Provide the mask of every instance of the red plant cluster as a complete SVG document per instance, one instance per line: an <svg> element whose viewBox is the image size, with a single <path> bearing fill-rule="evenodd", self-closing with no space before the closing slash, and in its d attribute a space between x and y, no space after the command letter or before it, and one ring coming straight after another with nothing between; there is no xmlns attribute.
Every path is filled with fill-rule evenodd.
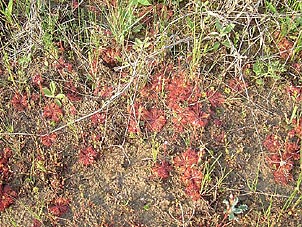
<svg viewBox="0 0 302 227"><path fill-rule="evenodd" d="M16 93L13 97L11 101L12 104L14 108L18 111L23 111L27 109L28 107L27 95L26 94L22 94Z"/></svg>
<svg viewBox="0 0 302 227"><path fill-rule="evenodd" d="M203 176L202 172L199 170L198 165L199 156L197 152L191 149L187 149L185 152L174 158L174 164L179 170L181 174L182 174L181 179L184 184L186 188L185 190L186 194L192 198L194 200L199 200L200 198L200 194L201 184Z"/></svg>
<svg viewBox="0 0 302 227"><path fill-rule="evenodd" d="M61 119L62 115L63 117L63 112L61 108L55 103L51 103L47 105L44 108L43 116L48 119L50 119L55 122L58 123Z"/></svg>
<svg viewBox="0 0 302 227"><path fill-rule="evenodd" d="M94 148L90 146L87 148L85 148L80 151L79 156L79 162L85 166L87 166L91 165L95 163L98 157L98 153L93 149Z"/></svg>
<svg viewBox="0 0 302 227"><path fill-rule="evenodd" d="M167 99L167 104L170 109L177 114L172 119L176 132L182 132L185 126L191 126L196 129L197 128L201 128L206 126L208 122L208 119L210 115L202 111L200 107L197 103L199 97L200 97L201 93L199 89L190 84L191 83L185 82L185 74L180 72L178 76L171 79L168 82L166 89L168 93Z"/></svg>
<svg viewBox="0 0 302 227"><path fill-rule="evenodd" d="M2 211L11 205L14 201L17 195L17 194L14 190L13 191L9 185L6 185L1 182L7 182L10 175L10 170L8 164L9 158L11 157L12 153L11 149L7 148L6 147L0 155L0 211Z"/></svg>
<svg viewBox="0 0 302 227"><path fill-rule="evenodd" d="M193 103L197 101L199 96L199 92L195 92L193 95L194 90L195 90L193 86L186 80L184 72L180 72L178 76L172 77L171 79L167 81L166 90L168 92L167 99L167 104L169 108L176 111L180 109L182 104L189 103L189 104Z"/></svg>
<svg viewBox="0 0 302 227"><path fill-rule="evenodd" d="M279 141L278 137L275 135L268 135L263 143L263 145L266 149L272 153L276 153L279 152L279 151L281 147L281 143Z"/></svg>
<svg viewBox="0 0 302 227"><path fill-rule="evenodd" d="M52 202L52 204L48 209L51 214L55 216L60 217L66 213L69 209L69 200L61 197L60 197L56 199Z"/></svg>
<svg viewBox="0 0 302 227"><path fill-rule="evenodd" d="M98 83L97 82L95 89L93 93L96 96L98 96L102 98L107 98L112 96L113 94L113 87L111 86L103 86L103 87Z"/></svg>
<svg viewBox="0 0 302 227"><path fill-rule="evenodd" d="M55 133L54 133L52 134L51 134L43 136L40 137L42 144L48 147L49 147L55 142L56 138L57 137Z"/></svg>
<svg viewBox="0 0 302 227"><path fill-rule="evenodd" d="M294 161L300 159L300 141L296 139L296 142L289 141L285 142L284 146L282 146L277 136L273 135L268 135L263 143L264 146L269 152L267 159L268 164L273 168L273 173L275 181L279 183L286 184L293 180L293 176L291 172L294 166ZM289 132L289 135L293 133L294 132Z"/></svg>
<svg viewBox="0 0 302 227"><path fill-rule="evenodd" d="M17 196L17 194L10 186L6 185L0 184L0 212L5 210L7 208L12 204L14 203L15 199Z"/></svg>
<svg viewBox="0 0 302 227"><path fill-rule="evenodd" d="M166 179L170 176L170 172L172 169L172 168L169 162L165 161L160 161L162 162L157 162L153 168L152 169L154 173L155 177L157 177L164 180L165 179Z"/></svg>

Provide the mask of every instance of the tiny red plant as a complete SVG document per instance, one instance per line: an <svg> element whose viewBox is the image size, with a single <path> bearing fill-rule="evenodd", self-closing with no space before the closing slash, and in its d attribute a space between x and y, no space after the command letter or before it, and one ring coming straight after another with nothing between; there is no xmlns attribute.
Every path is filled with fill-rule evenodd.
<svg viewBox="0 0 302 227"><path fill-rule="evenodd" d="M278 152L280 150L281 146L281 145L277 137L278 136L272 135L268 135L263 143L263 146L269 151L275 153L273 152Z"/></svg>
<svg viewBox="0 0 302 227"><path fill-rule="evenodd" d="M292 121L292 125L294 125L294 130L293 128L294 132L294 135L300 138L302 138L302 118L298 118L300 119L295 119Z"/></svg>
<svg viewBox="0 0 302 227"><path fill-rule="evenodd" d="M278 183L287 184L293 180L293 176L291 172L294 166L294 161L300 159L300 140L296 140L295 142L291 141L286 141L282 147L276 135L268 135L263 143L264 147L270 152L266 158L269 165L273 170L274 179ZM289 131L289 135L290 134L289 138L293 138L295 136L295 132Z"/></svg>
<svg viewBox="0 0 302 227"><path fill-rule="evenodd" d="M197 152L191 149L187 149L184 153L174 158L174 165L178 167L179 167L180 173L182 174L181 179L184 184L186 187L185 191L187 195L191 197L194 201L200 199L200 192L203 175L201 171L199 170L197 165L199 160L199 156Z"/></svg>
<svg viewBox="0 0 302 227"><path fill-rule="evenodd" d="M63 115L63 112L59 106L55 103L51 103L51 104L46 105L44 108L43 116L48 119L50 119L57 123L58 123Z"/></svg>
<svg viewBox="0 0 302 227"><path fill-rule="evenodd" d="M82 149L79 154L79 162L85 166L87 166L91 165L95 163L98 157L98 155L96 151L90 146L90 147Z"/></svg>
<svg viewBox="0 0 302 227"><path fill-rule="evenodd" d="M100 124L104 124L106 119L106 114L104 113L97 113L93 115L90 117L90 118L93 124L95 125Z"/></svg>
<svg viewBox="0 0 302 227"><path fill-rule="evenodd" d="M128 127L128 132L131 133L138 133L140 132L140 128L137 121L132 117L131 117L129 121L128 125L127 129Z"/></svg>
<svg viewBox="0 0 302 227"><path fill-rule="evenodd" d="M73 69L72 69L73 67L71 63L66 62L62 56L58 59L56 66L55 64L55 66L59 73L62 73L66 68L67 72L71 73Z"/></svg>
<svg viewBox="0 0 302 227"><path fill-rule="evenodd" d="M42 225L42 224L39 220L35 219L33 219L33 223L32 223L31 227L41 227Z"/></svg>
<svg viewBox="0 0 302 227"><path fill-rule="evenodd" d="M279 41L277 45L279 49L280 53L280 57L283 59L286 59L292 55L292 52L294 44L293 42L289 40L285 37L283 38Z"/></svg>
<svg viewBox="0 0 302 227"><path fill-rule="evenodd" d="M0 155L0 181L6 181L8 179L10 172L10 170L8 164L9 158L11 157L12 153L11 149L6 147Z"/></svg>
<svg viewBox="0 0 302 227"><path fill-rule="evenodd" d="M42 76L39 74L37 74L33 76L32 79L32 84L35 86L40 88L41 91L42 87L43 80Z"/></svg>
<svg viewBox="0 0 302 227"><path fill-rule="evenodd" d="M174 162L175 166L179 167L185 170L185 169L193 166L198 164L199 157L197 152L189 148L185 152L178 156L174 158Z"/></svg>
<svg viewBox="0 0 302 227"><path fill-rule="evenodd" d="M113 87L111 86L105 86L101 87L101 85L97 84L97 85L93 93L96 96L98 96L102 98L107 98L112 96L113 92Z"/></svg>
<svg viewBox="0 0 302 227"><path fill-rule="evenodd" d="M43 136L40 137L42 144L48 147L50 147L55 141L57 136L55 135L57 134L52 133L54 134L51 134Z"/></svg>
<svg viewBox="0 0 302 227"><path fill-rule="evenodd" d="M170 176L170 172L172 169L172 168L169 162L165 161L161 161L163 162L157 162L153 168L152 169L153 171L155 176L161 179L166 179Z"/></svg>
<svg viewBox="0 0 302 227"><path fill-rule="evenodd" d="M155 132L159 132L163 128L166 123L166 119L163 111L155 108L152 108L152 109L148 111L146 109L142 114L143 118L146 122L147 123L147 127L150 131Z"/></svg>
<svg viewBox="0 0 302 227"><path fill-rule="evenodd" d="M247 86L246 83L245 84L242 80L236 79L231 79L228 83L229 87L233 90L231 91L237 92L238 92L238 93L243 91Z"/></svg>
<svg viewBox="0 0 302 227"><path fill-rule="evenodd" d="M27 95L25 94L22 95L18 93L16 93L13 97L11 101L12 104L14 108L18 111L23 111L27 109L28 108Z"/></svg>
<svg viewBox="0 0 302 227"><path fill-rule="evenodd" d="M3 211L7 208L12 204L14 203L16 196L17 198L17 193L13 190L12 189L10 186L6 185L0 184L0 211Z"/></svg>
<svg viewBox="0 0 302 227"><path fill-rule="evenodd" d="M211 103L211 106L215 108L221 106L225 101L225 100L222 94L216 91L210 90L209 90L206 94L210 103Z"/></svg>
<svg viewBox="0 0 302 227"><path fill-rule="evenodd" d="M274 171L273 176L274 174L274 180L278 183L280 183L284 185L288 184L288 183L293 181L293 177L289 170L285 168L281 167L279 168L278 169Z"/></svg>
<svg viewBox="0 0 302 227"><path fill-rule="evenodd" d="M192 182L197 185L200 185L202 180L203 175L201 171L195 168L186 168L184 172L182 177L181 178L183 182L187 185L191 183Z"/></svg>
<svg viewBox="0 0 302 227"><path fill-rule="evenodd" d="M56 199L52 202L52 204L48 209L51 214L55 216L60 217L66 213L69 209L69 200L61 197L60 197Z"/></svg>
<svg viewBox="0 0 302 227"><path fill-rule="evenodd" d="M190 197L191 197L191 199L195 201L199 200L201 195L200 194L200 186L196 185L194 182L190 182L186 187L185 189L185 193Z"/></svg>
<svg viewBox="0 0 302 227"><path fill-rule="evenodd" d="M69 100L73 102L80 101L82 98L78 90L75 86L73 82L74 81L69 81L65 83L65 90L64 88L67 97L68 97Z"/></svg>
<svg viewBox="0 0 302 227"><path fill-rule="evenodd" d="M286 154L292 158L294 159L292 160L299 160L300 158L300 145L297 140L297 142L289 142L285 143L285 148Z"/></svg>

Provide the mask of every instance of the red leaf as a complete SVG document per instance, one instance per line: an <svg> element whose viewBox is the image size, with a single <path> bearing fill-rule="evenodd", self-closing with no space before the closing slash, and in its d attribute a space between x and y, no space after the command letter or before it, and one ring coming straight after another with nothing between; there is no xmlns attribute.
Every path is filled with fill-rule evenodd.
<svg viewBox="0 0 302 227"><path fill-rule="evenodd" d="M170 172L172 169L171 165L166 161L162 161L160 164L158 161L152 169L154 173L155 176L161 179L165 179L169 177L170 176Z"/></svg>
<svg viewBox="0 0 302 227"><path fill-rule="evenodd" d="M193 182L191 182L191 183L187 185L185 191L187 195L191 197L192 200L196 201L200 199L200 186L197 185Z"/></svg>
<svg viewBox="0 0 302 227"><path fill-rule="evenodd" d="M50 119L57 123L58 123L63 115L63 113L60 107L55 103L51 103L44 107L44 109L43 116L48 119Z"/></svg>
<svg viewBox="0 0 302 227"><path fill-rule="evenodd" d="M66 82L65 85L65 90L64 88L66 95L70 101L74 102L79 101L81 101L82 98L79 91L78 90L75 86L73 82L73 81L69 80L71 81Z"/></svg>
<svg viewBox="0 0 302 227"><path fill-rule="evenodd" d="M107 116L103 113L97 113L93 115L90 117L90 118L94 125L101 124L105 123L106 117Z"/></svg>
<svg viewBox="0 0 302 227"><path fill-rule="evenodd" d="M263 145L266 149L272 153L278 152L280 150L281 146L281 145L277 137L278 136L272 135L268 135L263 143Z"/></svg>
<svg viewBox="0 0 302 227"><path fill-rule="evenodd" d="M152 109L148 111L146 109L143 113L143 118L146 122L147 123L147 127L150 131L157 132L161 131L161 130L164 126L166 123L166 119L163 111L155 108L152 108Z"/></svg>
<svg viewBox="0 0 302 227"><path fill-rule="evenodd" d="M277 183L281 183L285 185L292 181L293 181L293 177L289 170L288 170L284 168L279 168L275 171L274 172L274 179Z"/></svg>
<svg viewBox="0 0 302 227"><path fill-rule="evenodd" d="M136 120L132 117L131 117L129 121L128 128L128 132L133 133L138 133L140 132L140 128Z"/></svg>
<svg viewBox="0 0 302 227"><path fill-rule="evenodd" d="M178 156L174 158L174 162L175 166L180 167L184 169L185 169L189 167L193 167L191 166L197 165L199 158L198 153L190 148L185 151L185 152Z"/></svg>
<svg viewBox="0 0 302 227"><path fill-rule="evenodd" d="M294 159L292 160L299 160L300 158L300 144L296 142L295 143L293 142L287 142L285 145L285 150L288 155Z"/></svg>
<svg viewBox="0 0 302 227"><path fill-rule="evenodd" d="M12 99L11 102L14 108L18 111L22 111L27 109L28 108L27 95L25 94L22 95L18 93L16 93Z"/></svg>
<svg viewBox="0 0 302 227"><path fill-rule="evenodd" d="M0 181L6 181L8 178L10 173L10 169L8 165L9 158L11 157L12 153L11 149L6 147L0 155L0 171L1 175L0 176Z"/></svg>
<svg viewBox="0 0 302 227"><path fill-rule="evenodd" d="M197 169L193 168L187 168L184 172L182 177L182 181L187 185L193 182L195 185L199 186L201 184L203 176L202 172Z"/></svg>
<svg viewBox="0 0 302 227"><path fill-rule="evenodd" d="M228 83L229 86L233 91L238 93L243 91L247 86L246 83L245 84L242 80L236 79L231 79Z"/></svg>
<svg viewBox="0 0 302 227"><path fill-rule="evenodd" d="M96 151L90 146L91 147L85 148L87 149L82 149L79 154L79 162L85 166L88 166L94 164L96 162L98 155Z"/></svg>
<svg viewBox="0 0 302 227"><path fill-rule="evenodd" d="M66 213L68 211L69 207L69 200L61 197L55 199L52 204L48 209L51 214L55 216L60 217Z"/></svg>
<svg viewBox="0 0 302 227"><path fill-rule="evenodd" d="M42 135L40 139L41 139L42 144L48 147L50 147L53 143L54 141L55 143L56 138L56 134L53 133L53 134L43 136Z"/></svg>
<svg viewBox="0 0 302 227"><path fill-rule="evenodd" d="M42 224L39 220L35 219L33 221L33 225L32 223L31 227L41 227L42 225Z"/></svg>
<svg viewBox="0 0 302 227"><path fill-rule="evenodd" d="M283 38L279 41L277 45L278 47L280 52L280 56L282 59L286 59L292 55L292 52L294 44L293 42L284 37L285 38Z"/></svg>
<svg viewBox="0 0 302 227"><path fill-rule="evenodd" d="M12 190L10 186L1 184L0 187L0 211L2 211L9 207L12 203L14 203L16 196L17 198L17 194L16 192Z"/></svg>
<svg viewBox="0 0 302 227"><path fill-rule="evenodd" d="M43 79L41 75L39 74L37 74L33 76L32 79L32 84L35 86L40 88L41 90L41 86L43 82Z"/></svg>

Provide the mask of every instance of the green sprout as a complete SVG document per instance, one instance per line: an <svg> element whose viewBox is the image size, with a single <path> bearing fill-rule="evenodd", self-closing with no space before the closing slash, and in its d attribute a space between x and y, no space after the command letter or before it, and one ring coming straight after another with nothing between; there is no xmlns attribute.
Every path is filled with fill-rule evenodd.
<svg viewBox="0 0 302 227"><path fill-rule="evenodd" d="M49 88L44 88L42 89L45 96L49 98L54 98L56 103L61 107L62 105L61 101L65 99L65 95L61 93L60 93L56 95L56 92L57 88L55 82L51 81L50 84Z"/></svg>
<svg viewBox="0 0 302 227"><path fill-rule="evenodd" d="M237 205L239 201L238 197L235 197L231 194L228 201L226 198L223 202L227 207L225 211L223 212L226 214L228 214L228 217L230 221L234 220L238 220L236 216L234 215L239 214L240 214L244 212L245 211L247 211L248 207L246 204L239 205L237 208Z"/></svg>

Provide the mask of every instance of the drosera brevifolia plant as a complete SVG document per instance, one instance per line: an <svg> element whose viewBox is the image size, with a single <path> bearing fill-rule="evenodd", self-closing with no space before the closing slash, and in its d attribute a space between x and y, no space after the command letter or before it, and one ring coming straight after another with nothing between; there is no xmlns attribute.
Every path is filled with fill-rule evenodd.
<svg viewBox="0 0 302 227"><path fill-rule="evenodd" d="M226 218L228 217L229 221L234 221L232 220L238 221L238 218L235 216L238 214L240 214L248 210L248 206L245 204L238 205L239 200L238 197L234 197L233 194L230 194L228 201L227 199L223 200L223 202L226 206L224 213L225 214L223 219L220 225L218 226L224 226L223 224Z"/></svg>

